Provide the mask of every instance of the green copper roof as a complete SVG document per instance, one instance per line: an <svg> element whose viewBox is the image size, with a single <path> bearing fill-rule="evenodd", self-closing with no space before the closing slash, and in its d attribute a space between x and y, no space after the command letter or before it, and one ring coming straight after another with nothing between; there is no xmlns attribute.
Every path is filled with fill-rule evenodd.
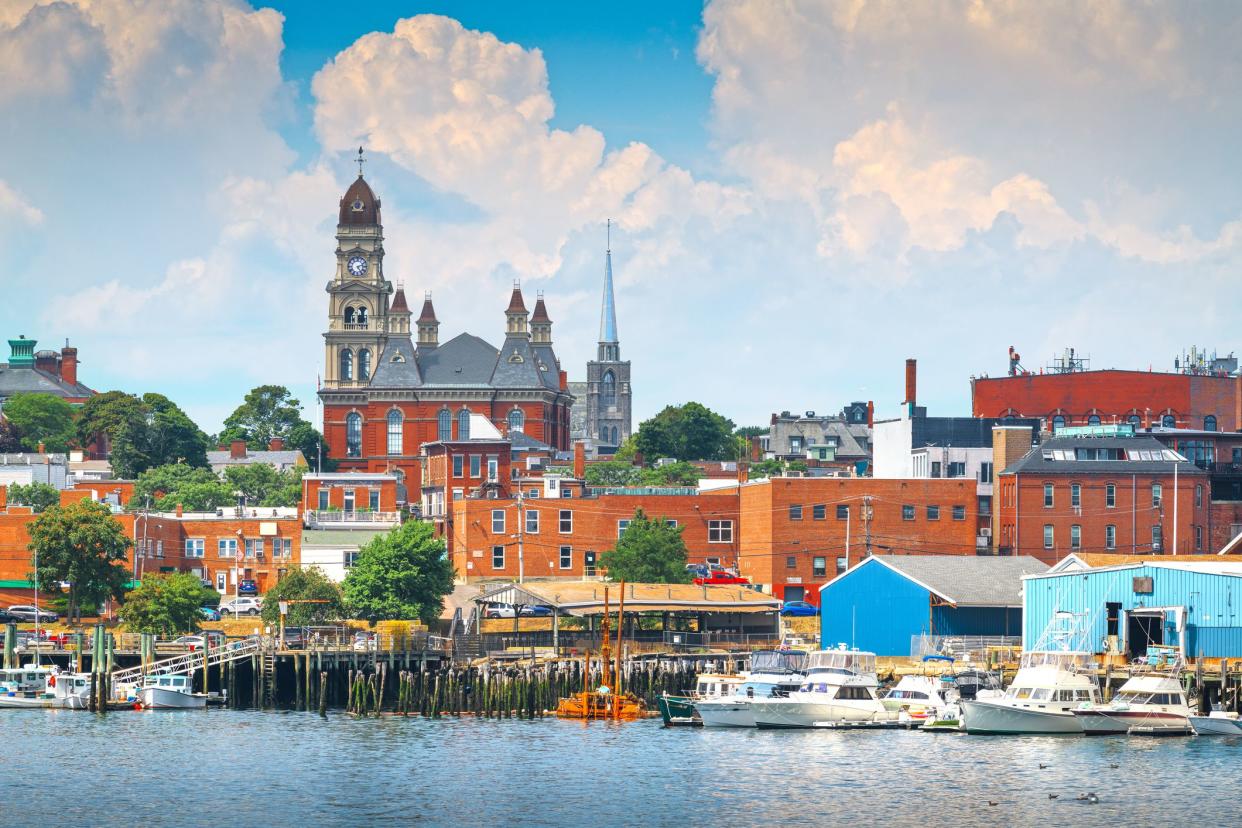
<svg viewBox="0 0 1242 828"><path fill-rule="evenodd" d="M34 353L36 340L21 338L8 340L11 351L9 362L9 367L33 367L35 362Z"/></svg>

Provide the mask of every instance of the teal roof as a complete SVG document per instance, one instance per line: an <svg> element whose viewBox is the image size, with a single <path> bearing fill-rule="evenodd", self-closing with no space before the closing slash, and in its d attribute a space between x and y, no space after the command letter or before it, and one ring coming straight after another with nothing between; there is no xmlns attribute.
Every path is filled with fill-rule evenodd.
<svg viewBox="0 0 1242 828"><path fill-rule="evenodd" d="M602 305L599 342L614 344L619 343L616 318L611 257L611 252L608 248L606 255L605 279Z"/></svg>
<svg viewBox="0 0 1242 828"><path fill-rule="evenodd" d="M360 547L366 544L376 537L385 534L391 530L304 530L302 536L302 546L323 546L356 545Z"/></svg>

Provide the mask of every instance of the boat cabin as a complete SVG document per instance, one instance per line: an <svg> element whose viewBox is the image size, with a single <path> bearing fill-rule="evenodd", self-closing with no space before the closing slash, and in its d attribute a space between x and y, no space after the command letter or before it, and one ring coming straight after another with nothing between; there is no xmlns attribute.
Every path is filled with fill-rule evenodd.
<svg viewBox="0 0 1242 828"><path fill-rule="evenodd" d="M845 675L876 676L876 657L874 653L839 648L830 650L823 650L811 653L807 666L809 670L830 671Z"/></svg>
<svg viewBox="0 0 1242 828"><path fill-rule="evenodd" d="M147 675L144 681L143 687L158 687L178 692L191 693L191 688L189 682L189 677L184 675Z"/></svg>

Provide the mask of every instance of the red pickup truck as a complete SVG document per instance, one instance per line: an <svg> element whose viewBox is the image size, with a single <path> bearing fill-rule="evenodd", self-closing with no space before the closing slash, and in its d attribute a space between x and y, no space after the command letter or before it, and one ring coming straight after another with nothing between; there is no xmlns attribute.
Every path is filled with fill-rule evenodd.
<svg viewBox="0 0 1242 828"><path fill-rule="evenodd" d="M692 582L696 585L749 585L750 582L748 578L730 573L722 570L713 570L708 575L694 578Z"/></svg>

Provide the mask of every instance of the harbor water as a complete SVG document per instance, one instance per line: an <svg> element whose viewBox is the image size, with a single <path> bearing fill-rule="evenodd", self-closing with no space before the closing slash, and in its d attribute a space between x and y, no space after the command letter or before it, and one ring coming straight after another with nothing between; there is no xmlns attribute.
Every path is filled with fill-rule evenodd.
<svg viewBox="0 0 1242 828"><path fill-rule="evenodd" d="M356 719L339 714L210 710L121 712L100 716L72 711L0 711L0 744L4 745L0 806L10 816L72 826L322 825L727 826L854 824L881 825L1171 825L1189 821L1232 825L1242 809L1242 740L1224 738L1062 737L988 737L896 731L776 731L663 728L657 720L625 723L415 718ZM1090 791L1098 797L1096 805L1076 799Z"/></svg>

